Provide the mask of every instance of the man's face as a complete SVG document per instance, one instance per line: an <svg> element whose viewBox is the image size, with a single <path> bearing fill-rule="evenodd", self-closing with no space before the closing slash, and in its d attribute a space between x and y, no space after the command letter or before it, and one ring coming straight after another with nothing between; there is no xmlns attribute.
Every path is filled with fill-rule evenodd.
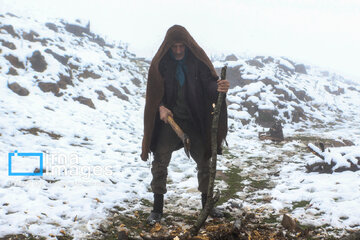
<svg viewBox="0 0 360 240"><path fill-rule="evenodd" d="M171 48L173 54L176 60L180 60L184 57L185 53L185 45L182 43L174 43Z"/></svg>

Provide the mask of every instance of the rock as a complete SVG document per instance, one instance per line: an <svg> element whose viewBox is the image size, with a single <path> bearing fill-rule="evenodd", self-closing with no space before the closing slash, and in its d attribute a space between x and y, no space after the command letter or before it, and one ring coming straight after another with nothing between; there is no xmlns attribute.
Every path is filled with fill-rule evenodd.
<svg viewBox="0 0 360 240"><path fill-rule="evenodd" d="M242 226L242 222L240 218L239 218L235 220L233 226L233 230L236 231L240 231Z"/></svg>
<svg viewBox="0 0 360 240"><path fill-rule="evenodd" d="M70 63L67 65L71 68L70 69L74 70L78 70L79 68L79 66L71 63Z"/></svg>
<svg viewBox="0 0 360 240"><path fill-rule="evenodd" d="M129 100L128 96L127 96L120 91L120 90L115 87L111 85L107 86L106 88L110 91L114 93L112 94L120 99L124 100L129 101Z"/></svg>
<svg viewBox="0 0 360 240"><path fill-rule="evenodd" d="M349 235L345 237L344 235L341 239L344 240L359 240L360 238L360 232L359 230L356 232L352 233Z"/></svg>
<svg viewBox="0 0 360 240"><path fill-rule="evenodd" d="M107 57L111 59L112 59L112 56L110 51L106 50L104 51Z"/></svg>
<svg viewBox="0 0 360 240"><path fill-rule="evenodd" d="M95 90L95 91L98 95L98 99L101 100L103 100L108 101L104 93L100 90Z"/></svg>
<svg viewBox="0 0 360 240"><path fill-rule="evenodd" d="M78 75L78 77L84 78L86 79L88 78L99 79L101 76L91 71L85 70L84 72Z"/></svg>
<svg viewBox="0 0 360 240"><path fill-rule="evenodd" d="M239 203L232 201L230 206L232 207L230 208L235 208L240 209L244 206L243 205L242 203Z"/></svg>
<svg viewBox="0 0 360 240"><path fill-rule="evenodd" d="M294 231L295 231L297 225L295 220L294 220L290 217L288 215L284 214L283 217L281 224L284 228L288 230L293 232Z"/></svg>
<svg viewBox="0 0 360 240"><path fill-rule="evenodd" d="M232 88L236 86L238 86L242 87L255 81L250 80L242 78L240 68L243 66L241 65L237 65L239 66L232 67L228 67L227 70L227 79L230 83L230 88ZM216 72L220 75L221 68L215 68Z"/></svg>
<svg viewBox="0 0 360 240"><path fill-rule="evenodd" d="M58 32L58 29L56 25L52 23L46 23L45 26L49 28L49 29L55 31L53 32Z"/></svg>
<svg viewBox="0 0 360 240"><path fill-rule="evenodd" d="M274 80L267 78L260 80L261 81L266 85L269 85L274 86L279 84L279 83L274 81Z"/></svg>
<svg viewBox="0 0 360 240"><path fill-rule="evenodd" d="M304 101L312 101L313 99L309 96L308 96L304 90L297 90L293 87L289 87L289 88L299 100Z"/></svg>
<svg viewBox="0 0 360 240"><path fill-rule="evenodd" d="M23 32L22 36L23 38L23 39L33 42L35 42L37 37L39 37L39 34L35 32L32 29L29 33Z"/></svg>
<svg viewBox="0 0 360 240"><path fill-rule="evenodd" d="M293 111L292 112L292 122L298 123L299 122L303 120L306 120L307 118L304 111L301 107L297 106L293 106L295 110Z"/></svg>
<svg viewBox="0 0 360 240"><path fill-rule="evenodd" d="M104 233L108 232L111 224L111 223L107 221L102 223L101 223L99 227L99 230Z"/></svg>
<svg viewBox="0 0 360 240"><path fill-rule="evenodd" d="M292 99L291 95L285 90L281 88L276 88L275 86L274 91L275 89L274 93L279 95L283 95L283 97L281 96L278 97L279 100L291 101Z"/></svg>
<svg viewBox="0 0 360 240"><path fill-rule="evenodd" d="M46 49L45 52L52 55L54 58L62 64L65 65L67 65L68 61L70 57L68 56L62 56L54 52L50 49Z"/></svg>
<svg viewBox="0 0 360 240"><path fill-rule="evenodd" d="M24 64L20 61L19 60L18 58L10 54L11 55L6 55L5 58L6 59L15 67L18 68L25 69L25 68Z"/></svg>
<svg viewBox="0 0 360 240"><path fill-rule="evenodd" d="M11 13L8 12L5 14L11 17L19 18L19 17Z"/></svg>
<svg viewBox="0 0 360 240"><path fill-rule="evenodd" d="M273 63L274 62L274 58L270 57L268 57L264 59L263 58L262 62L268 64L269 63Z"/></svg>
<svg viewBox="0 0 360 240"><path fill-rule="evenodd" d="M44 92L52 92L55 96L59 96L59 87L56 83L46 82L39 82L38 85L40 89Z"/></svg>
<svg viewBox="0 0 360 240"><path fill-rule="evenodd" d="M295 72L305 74L307 74L307 72L304 64L296 64L295 67Z"/></svg>
<svg viewBox="0 0 360 240"><path fill-rule="evenodd" d="M132 78L131 80L134 85L138 87L142 86L141 85L141 81L137 78Z"/></svg>
<svg viewBox="0 0 360 240"><path fill-rule="evenodd" d="M255 120L256 123L263 127L269 128L273 126L276 120L276 116L278 115L278 111L276 110L262 109L258 109L258 115Z"/></svg>
<svg viewBox="0 0 360 240"><path fill-rule="evenodd" d="M343 88L337 87L339 88L335 91L331 91L329 87L330 86L324 86L325 90L330 93L338 96L339 95L344 94L344 88Z"/></svg>
<svg viewBox="0 0 360 240"><path fill-rule="evenodd" d="M293 74L294 72L294 70L283 64L278 64L278 68L282 70L289 75Z"/></svg>
<svg viewBox="0 0 360 240"><path fill-rule="evenodd" d="M255 59L251 59L253 60L247 60L246 63L251 66L254 66L258 68L263 68L265 65L259 61Z"/></svg>
<svg viewBox="0 0 360 240"><path fill-rule="evenodd" d="M247 112L252 116L254 116L254 115L257 111L258 110L258 106L254 103L251 101L246 101L243 103L243 107L247 108Z"/></svg>
<svg viewBox="0 0 360 240"><path fill-rule="evenodd" d="M130 95L131 94L127 87L126 86L122 87L122 88L126 94Z"/></svg>
<svg viewBox="0 0 360 240"><path fill-rule="evenodd" d="M226 56L225 61L236 61L239 59L233 54Z"/></svg>
<svg viewBox="0 0 360 240"><path fill-rule="evenodd" d="M62 89L67 89L67 85L75 86L74 85L72 81L72 77L70 76L66 76L60 73L59 75L58 75L60 79L57 83L58 87Z"/></svg>
<svg viewBox="0 0 360 240"><path fill-rule="evenodd" d="M42 72L46 70L47 66L47 64L44 57L40 52L41 51L35 50L37 51L34 51L32 56L29 59L31 66L34 70L38 72Z"/></svg>
<svg viewBox="0 0 360 240"><path fill-rule="evenodd" d="M16 48L15 44L11 42L8 42L4 40L0 39L0 42L2 42L2 46L4 46L12 50L15 50Z"/></svg>
<svg viewBox="0 0 360 240"><path fill-rule="evenodd" d="M8 84L8 86L12 91L21 96L25 96L29 95L29 91L25 88L20 86L17 82L13 82L15 83Z"/></svg>
<svg viewBox="0 0 360 240"><path fill-rule="evenodd" d="M15 71L17 70L12 67L10 67L9 71L6 73L9 75L13 75L14 76L18 75L17 71Z"/></svg>
<svg viewBox="0 0 360 240"><path fill-rule="evenodd" d="M91 108L95 109L95 107L91 99L90 98L82 97L84 96L80 96L72 99L81 103Z"/></svg>
<svg viewBox="0 0 360 240"><path fill-rule="evenodd" d="M359 90L354 87L348 87L349 90L359 92L360 94L360 90Z"/></svg>
<svg viewBox="0 0 360 240"><path fill-rule="evenodd" d="M66 24L65 26L65 30L79 37L85 36L82 34L85 33L89 35L90 35L90 29L88 27L84 27L79 25L73 24Z"/></svg>
<svg viewBox="0 0 360 240"><path fill-rule="evenodd" d="M20 37L15 31L12 25L4 25L0 27L0 30L3 29L8 32L11 36L15 38L16 36L16 38L20 38Z"/></svg>
<svg viewBox="0 0 360 240"><path fill-rule="evenodd" d="M268 132L259 132L259 139L262 140L270 140L278 142L283 141L284 139L282 126L280 121L276 121L272 127L270 128Z"/></svg>
<svg viewBox="0 0 360 240"><path fill-rule="evenodd" d="M120 231L118 234L118 240L128 240L129 239L126 231Z"/></svg>
<svg viewBox="0 0 360 240"><path fill-rule="evenodd" d="M97 35L95 36L97 37L89 38L90 41L95 43L99 45L100 47L104 47L106 42L105 41L103 38Z"/></svg>

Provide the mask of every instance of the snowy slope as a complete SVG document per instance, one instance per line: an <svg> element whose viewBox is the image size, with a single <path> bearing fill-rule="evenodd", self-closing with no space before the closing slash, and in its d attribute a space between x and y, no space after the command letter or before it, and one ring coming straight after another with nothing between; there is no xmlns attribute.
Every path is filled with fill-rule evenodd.
<svg viewBox="0 0 360 240"><path fill-rule="evenodd" d="M245 59L233 55L233 59L225 61L216 61L215 65L218 69L224 65L228 65L228 77L231 83L232 88L229 92L228 97L230 112L229 116L236 120L242 120L246 125L250 119L255 123L265 127L271 127L275 120L279 120L284 124L292 125L292 128L304 128L308 127L323 128L334 125L357 120L357 115L360 109L358 102L360 99L360 85L354 82L345 79L334 73L329 73L318 68L309 66L306 68L304 64L297 64L292 61L282 57L260 56Z"/></svg>
<svg viewBox="0 0 360 240"><path fill-rule="evenodd" d="M150 211L141 201L153 199L149 187L151 179L150 166L139 159L143 126L143 114L146 76L149 63L127 51L125 44L109 41L91 32L91 26L86 22L69 23L63 20L45 23L6 14L0 16L0 115L0 152L2 163L0 167L0 235L27 233L51 238L62 231L79 239L94 233L112 210L123 212L139 209ZM356 228L360 223L360 217L350 213L352 206L360 198L359 173L349 172L332 175L306 174L304 164L308 161L313 161L315 157L305 151L297 152L304 145L295 139L280 145L259 141L256 135L276 119L283 121L285 137L300 134L336 139L341 142L343 137L355 143L347 151L357 153L360 143L360 123L357 117L360 110L360 86L333 74L327 74L319 69L306 67L306 73L301 73L304 69L283 58L242 58L238 56L236 61L227 61L232 89L228 92L229 112L229 153L219 157L218 169L226 171L234 165L243 169L242 174L257 174L277 186L247 196L247 188L237 194L248 208L267 207L278 213L288 209L291 202L305 199L318 208L313 215L326 210L326 214L316 218L297 208L293 215L316 225L327 223L336 228ZM175 207L182 212L192 212L200 206L200 196L197 190L195 163L187 159L182 150L173 154L169 170L167 201L166 210ZM43 176L8 176L8 153L16 151L44 153L44 167L46 171ZM32 172L39 168L39 162L17 156L13 161L13 170ZM315 186L319 195L328 195L334 191L343 196L341 201L328 202L312 195L310 189ZM272 200L265 204L253 200L262 195L270 196ZM264 167L269 162L277 162L276 166L269 170ZM335 182L337 187L332 188L319 182ZM339 212L347 212L346 221L339 219ZM223 180L217 184L220 189L226 189L227 185ZM250 158L261 159L251 165L247 165ZM216 67L221 67L225 61L214 61ZM337 185L339 174L344 180ZM271 171L280 172L276 176Z"/></svg>
<svg viewBox="0 0 360 240"><path fill-rule="evenodd" d="M233 159L230 165L238 166L242 171L241 176L249 176L254 181L263 181L268 183L268 188L252 193L251 184L237 195L244 200L245 206L263 212L265 208L269 214L290 214L300 220L304 224L311 224L317 226L327 226L342 230L349 230L360 229L360 218L358 212L360 197L360 173L348 171L330 174L308 173L304 165L324 161L309 152L306 148L308 143L313 144L331 139L327 144L327 155L325 161L332 161L336 163L334 169L343 166L350 166L349 162L342 157L340 153L346 154L351 162L360 166L360 122L359 118L360 110L360 87L357 83L314 66L306 66L281 57L245 57L232 55L225 60L216 60L215 65L219 71L223 65L228 65L228 77L232 87L228 94L230 135L228 141L233 154L239 156L239 159ZM285 143L275 144L268 141L261 143L257 138L257 132L273 125L275 121L280 121L284 127Z"/></svg>
<svg viewBox="0 0 360 240"><path fill-rule="evenodd" d="M139 158L140 145L142 133L142 117L145 91L144 76L149 63L135 59L134 55L128 52L124 44L116 42L104 45L93 42L94 37L86 33L81 36L76 36L66 30L67 23L60 21L51 24L39 23L32 19L7 16L0 17L1 26L0 38L2 42L0 53L1 78L0 111L2 117L0 123L1 174L0 179L0 235L25 232L48 237L50 233L57 235L61 229L74 236L81 237L97 228L99 222L105 218L107 209L117 206L126 207L125 200L130 199L136 201L138 192L146 192L146 185L135 183L147 179L148 171L135 171L146 166ZM43 167L47 170L43 177L8 176L7 155L15 150L22 152L44 152L48 158ZM29 59L38 50L47 64L46 69L40 72L34 70ZM7 86L16 82L30 93L26 96L19 96ZM14 67L5 56L15 56L25 67ZM60 56L68 59L65 65L57 60L49 50ZM24 36L32 30L37 37L33 40L26 40ZM79 97L83 97L88 105L75 101ZM10 68L16 69L17 75L8 74ZM61 76L65 76L67 84L61 84ZM60 174L52 166L63 167ZM13 49L6 47L6 43L13 43ZM41 89L41 83L47 83L44 88L46 92ZM40 166L38 162L30 171Z"/></svg>

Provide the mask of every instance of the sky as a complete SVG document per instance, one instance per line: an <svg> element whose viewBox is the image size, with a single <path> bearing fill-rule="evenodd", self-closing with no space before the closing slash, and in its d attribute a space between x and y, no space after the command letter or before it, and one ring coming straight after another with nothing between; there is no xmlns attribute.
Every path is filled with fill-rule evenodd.
<svg viewBox="0 0 360 240"><path fill-rule="evenodd" d="M159 47L168 28L175 24L184 26L209 55L217 55L235 53L249 56L262 55L285 56L297 62L319 66L360 82L360 73L358 69L358 58L360 54L360 32L358 28L360 21L360 1L356 0L228 0L224 1L216 0L134 0L130 1L118 0L24 0L0 0L0 13L10 12L22 16L29 16L44 21L54 18L90 20L92 31L100 34L111 40L118 40L128 43L129 49L139 57L151 59Z"/></svg>

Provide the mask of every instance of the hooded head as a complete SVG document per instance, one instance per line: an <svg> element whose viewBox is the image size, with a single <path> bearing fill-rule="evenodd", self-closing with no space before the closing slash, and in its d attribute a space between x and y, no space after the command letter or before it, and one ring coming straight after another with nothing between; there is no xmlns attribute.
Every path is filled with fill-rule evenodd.
<svg viewBox="0 0 360 240"><path fill-rule="evenodd" d="M162 58L174 44L179 43L183 43L187 48L187 49L191 51L193 55L205 64L210 69L211 73L214 77L217 77L217 74L213 65L205 52L197 43L186 29L182 26L178 25L173 25L175 26L170 27L167 32L165 37L159 49L155 55L152 61L151 66L155 66L158 68L159 63Z"/></svg>

